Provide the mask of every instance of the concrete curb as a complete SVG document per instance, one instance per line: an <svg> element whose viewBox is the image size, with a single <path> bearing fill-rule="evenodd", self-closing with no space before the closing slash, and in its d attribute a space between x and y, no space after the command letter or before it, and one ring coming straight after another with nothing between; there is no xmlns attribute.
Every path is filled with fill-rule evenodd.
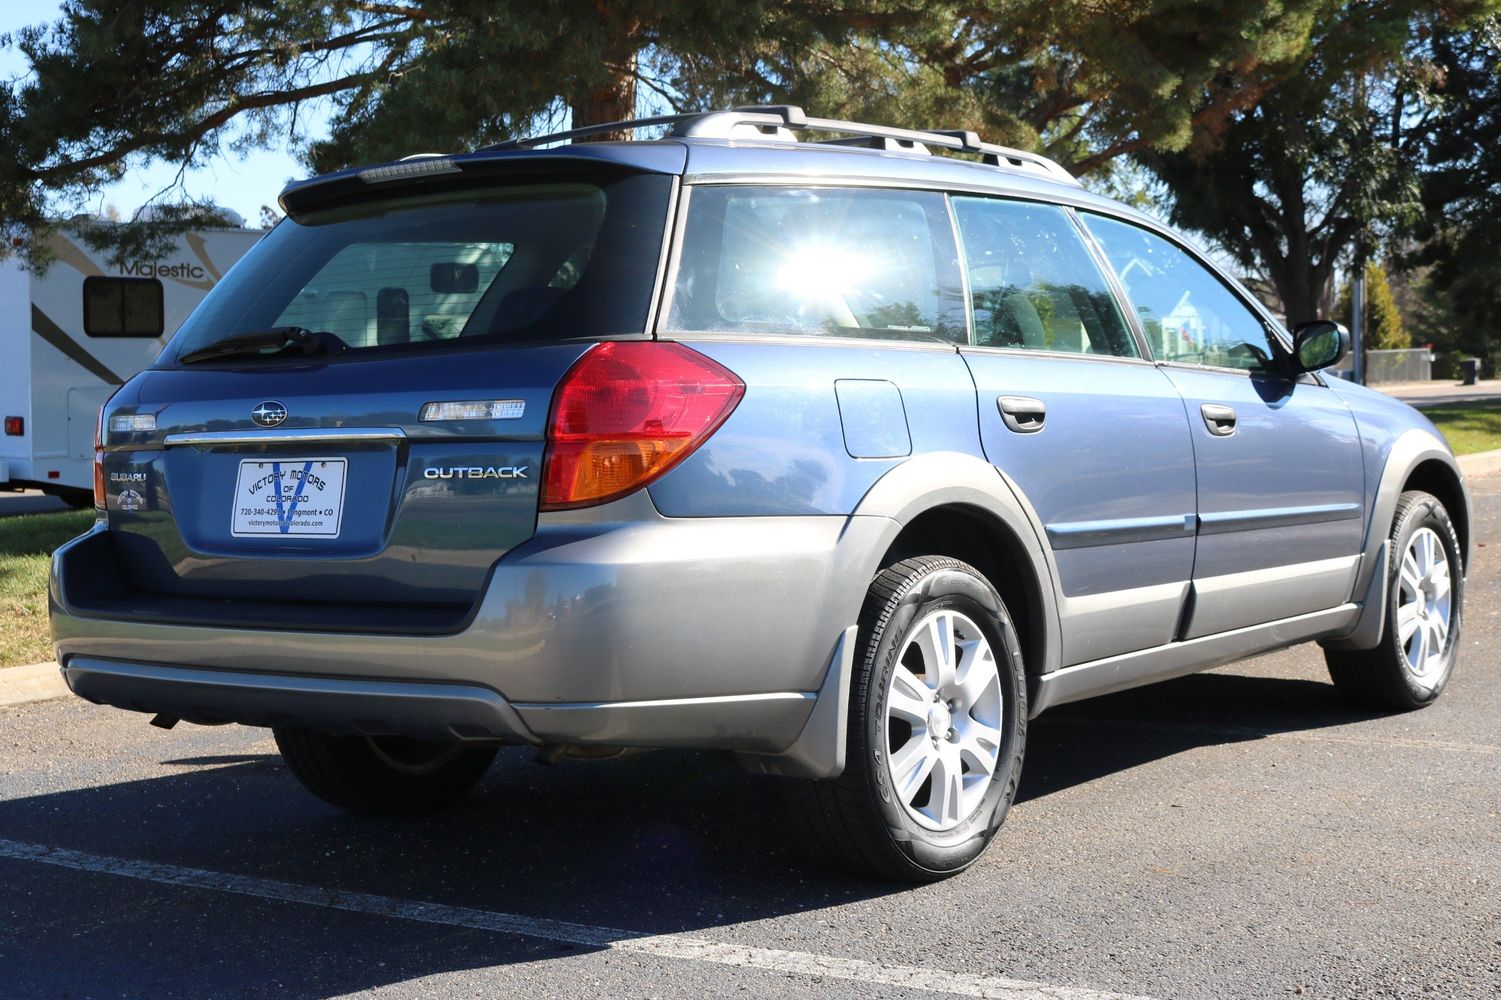
<svg viewBox="0 0 1501 1000"><path fill-rule="evenodd" d="M23 666L0 667L0 706L19 705L67 696L70 692L62 677L57 664L51 661Z"/></svg>
<svg viewBox="0 0 1501 1000"><path fill-rule="evenodd" d="M1463 475L1468 478L1476 478L1494 475L1501 472L1501 449L1459 456L1457 461Z"/></svg>

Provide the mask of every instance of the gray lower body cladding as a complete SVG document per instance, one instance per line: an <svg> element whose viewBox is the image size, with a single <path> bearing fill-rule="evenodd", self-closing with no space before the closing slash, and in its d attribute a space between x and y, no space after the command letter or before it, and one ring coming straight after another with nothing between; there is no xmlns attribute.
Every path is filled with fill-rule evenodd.
<svg viewBox="0 0 1501 1000"><path fill-rule="evenodd" d="M771 755L794 750L829 675L843 632L856 617L863 587L843 585L858 578L873 543L891 524L883 518L845 517L660 518L643 496L584 515L547 515L534 538L499 561L467 626L450 634L291 630L176 623L119 614L94 599L90 582L110 573L111 550L101 528L57 551L50 586L56 656L74 692L97 702L198 721L309 725L332 730L541 743L703 747Z"/></svg>

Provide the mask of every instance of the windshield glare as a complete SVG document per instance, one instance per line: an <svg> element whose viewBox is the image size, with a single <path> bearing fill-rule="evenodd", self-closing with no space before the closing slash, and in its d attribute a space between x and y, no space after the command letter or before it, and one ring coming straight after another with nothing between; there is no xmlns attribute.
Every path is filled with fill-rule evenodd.
<svg viewBox="0 0 1501 1000"><path fill-rule="evenodd" d="M182 327L163 356L175 360L244 331L291 326L332 333L348 346L348 353L442 349L448 345L607 337L642 333L645 327L670 190L669 178L638 175L602 183L517 184L393 198L312 213L283 221L227 275Z"/></svg>

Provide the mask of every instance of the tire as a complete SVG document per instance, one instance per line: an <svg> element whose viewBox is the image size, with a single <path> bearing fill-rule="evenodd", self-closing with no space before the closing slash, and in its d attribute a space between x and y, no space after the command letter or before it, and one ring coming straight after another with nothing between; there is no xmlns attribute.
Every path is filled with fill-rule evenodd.
<svg viewBox="0 0 1501 1000"><path fill-rule="evenodd" d="M1464 580L1459 541L1448 512L1437 498L1422 491L1407 491L1399 499L1391 532L1386 619L1380 644L1369 650L1325 650L1326 663L1335 687L1346 700L1363 707L1402 711L1424 707L1438 699L1452 674L1460 645ZM1424 566L1425 548L1432 552ZM1437 655L1430 651L1435 643L1440 647Z"/></svg>
<svg viewBox="0 0 1501 1000"><path fill-rule="evenodd" d="M837 865L858 874L887 880L926 882L956 874L973 863L995 837L1013 800L1021 771L1027 717L1025 679L1016 634L1004 604L992 585L974 568L951 557L923 556L904 560L882 571L870 585L859 622L860 643L852 671L845 773L834 779L789 782L788 799L794 818L817 848ZM945 646L955 654L949 667L928 665ZM954 680L936 684L946 698L935 701L932 681L948 673ZM994 748L994 758L988 780L982 765Z"/></svg>
<svg viewBox="0 0 1501 1000"><path fill-rule="evenodd" d="M497 752L493 747L430 743L396 737L373 737L337 735L289 727L273 729L276 744L289 768L307 790L330 804L354 812L373 815L413 815L437 810L457 802L480 780Z"/></svg>

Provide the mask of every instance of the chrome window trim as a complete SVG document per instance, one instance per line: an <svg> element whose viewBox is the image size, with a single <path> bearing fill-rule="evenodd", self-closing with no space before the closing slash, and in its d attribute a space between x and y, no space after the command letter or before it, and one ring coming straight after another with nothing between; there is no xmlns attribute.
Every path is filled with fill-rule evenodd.
<svg viewBox="0 0 1501 1000"><path fill-rule="evenodd" d="M647 338L658 339L658 331L671 305L672 291L675 285L678 259L684 230L689 213L691 189L676 176L672 179L672 190L662 239L656 280L644 330Z"/></svg>
<svg viewBox="0 0 1501 1000"><path fill-rule="evenodd" d="M705 341L759 343L821 347L854 347L868 350L873 348L951 353L969 349L967 345L945 341L896 340L880 338L835 337L812 334L788 334L744 331L717 331L672 330L662 331L658 339L671 342Z"/></svg>

